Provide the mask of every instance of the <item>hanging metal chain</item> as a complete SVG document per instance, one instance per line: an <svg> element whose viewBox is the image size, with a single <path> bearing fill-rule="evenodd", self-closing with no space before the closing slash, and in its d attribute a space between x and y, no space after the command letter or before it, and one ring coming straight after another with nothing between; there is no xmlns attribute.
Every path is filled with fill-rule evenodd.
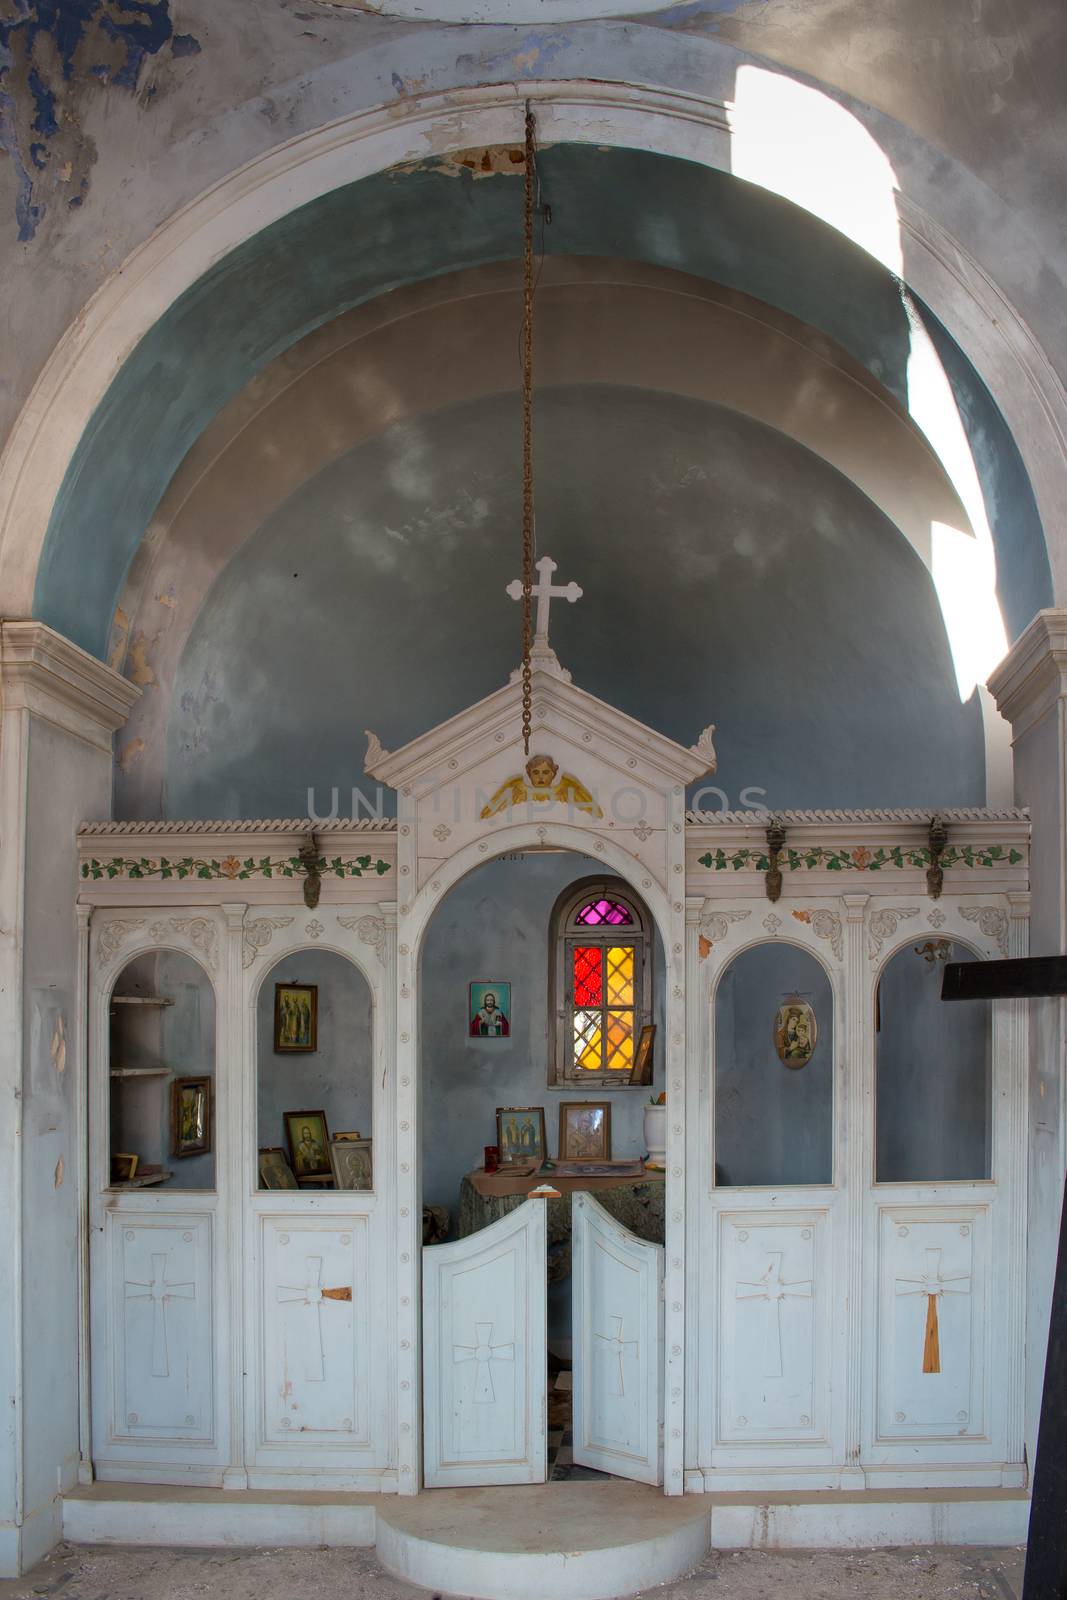
<svg viewBox="0 0 1067 1600"><path fill-rule="evenodd" d="M536 177L534 135L535 125L531 107L527 102L525 117L524 205L522 270L523 274L522 359L522 539L523 543L522 592L522 722L524 753L529 757L532 716L531 656L532 636L532 598L534 562L533 396L534 211L534 197Z"/></svg>

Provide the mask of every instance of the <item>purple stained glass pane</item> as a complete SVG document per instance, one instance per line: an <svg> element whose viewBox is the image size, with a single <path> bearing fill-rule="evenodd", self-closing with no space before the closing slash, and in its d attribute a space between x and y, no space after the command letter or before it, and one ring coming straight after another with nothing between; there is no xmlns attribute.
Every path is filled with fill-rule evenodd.
<svg viewBox="0 0 1067 1600"><path fill-rule="evenodd" d="M630 910L623 904L608 898L599 898L584 905L576 914L575 921L579 924L587 926L605 925L610 926L631 925L633 920Z"/></svg>

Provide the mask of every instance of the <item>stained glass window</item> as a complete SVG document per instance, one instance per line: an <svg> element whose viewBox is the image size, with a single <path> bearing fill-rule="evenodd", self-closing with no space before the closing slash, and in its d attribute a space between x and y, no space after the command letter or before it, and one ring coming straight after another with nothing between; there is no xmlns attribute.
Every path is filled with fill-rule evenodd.
<svg viewBox="0 0 1067 1600"><path fill-rule="evenodd" d="M557 1033L549 1081L580 1083L628 1083L642 1026L652 1019L651 975L652 935L649 914L621 880L605 879L576 884L557 902L553 922L555 945L554 984Z"/></svg>
<svg viewBox="0 0 1067 1600"><path fill-rule="evenodd" d="M577 924L587 926L617 926L632 925L634 920L633 915L628 907L623 902L610 898L599 896L582 905L576 913L574 920Z"/></svg>
<svg viewBox="0 0 1067 1600"><path fill-rule="evenodd" d="M573 994L573 1031L574 1055L577 1065L586 1070L628 1070L633 1064L634 1037L635 951L634 944L590 946L574 944L571 948Z"/></svg>

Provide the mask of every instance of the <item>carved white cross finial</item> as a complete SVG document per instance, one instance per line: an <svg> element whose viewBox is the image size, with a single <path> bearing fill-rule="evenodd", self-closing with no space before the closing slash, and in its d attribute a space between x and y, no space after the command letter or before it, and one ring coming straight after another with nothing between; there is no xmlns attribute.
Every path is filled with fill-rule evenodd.
<svg viewBox="0 0 1067 1600"><path fill-rule="evenodd" d="M309 1340L304 1347L307 1381L325 1381L322 1309L324 1302L352 1302L352 1287L324 1288L321 1284L323 1257L308 1255L305 1259L308 1281L304 1286L276 1285L275 1293L277 1304L301 1304L315 1311L316 1323L314 1344Z"/></svg>
<svg viewBox="0 0 1067 1600"><path fill-rule="evenodd" d="M196 1291L193 1282L169 1283L166 1277L167 1253L151 1255L153 1276L151 1282L125 1281L125 1299L145 1299L151 1301L153 1311L152 1376L169 1377L169 1357L166 1320L166 1303L171 1298L196 1299Z"/></svg>
<svg viewBox="0 0 1067 1600"><path fill-rule="evenodd" d="M639 1340L624 1340L622 1336L624 1320L622 1316L613 1316L608 1319L615 1326L614 1334L610 1335L596 1333L595 1337L601 1342L597 1348L610 1355L614 1354L617 1358L618 1368L618 1385L616 1396L622 1398L625 1394L624 1356L627 1350L632 1350L635 1356L639 1355Z"/></svg>
<svg viewBox="0 0 1067 1600"><path fill-rule="evenodd" d="M557 564L547 555L540 558L535 565L540 576L530 592L537 601L535 632L536 640L548 643L550 602L552 598L561 598L573 603L582 597L583 591L577 583L572 582L566 585L552 585L552 575L557 569ZM507 586L506 592L513 600L521 600L523 595L522 579L515 579Z"/></svg>
<svg viewBox="0 0 1067 1600"><path fill-rule="evenodd" d="M453 1358L455 1363L474 1361L476 1365L474 1402L484 1404L494 1402L496 1397L492 1379L491 1362L500 1360L515 1361L515 1347L513 1343L493 1345L492 1340L493 1323L479 1321L475 1326L476 1345L472 1346L453 1345Z"/></svg>
<svg viewBox="0 0 1067 1600"><path fill-rule="evenodd" d="M782 1319L782 1306L785 1296L812 1299L813 1285L811 1280L787 1282L783 1280L781 1267L783 1256L782 1252L772 1252L766 1270L757 1283L736 1282L735 1293L737 1299L763 1299L775 1307L774 1319L769 1319L766 1326L764 1376L780 1378L783 1374Z"/></svg>

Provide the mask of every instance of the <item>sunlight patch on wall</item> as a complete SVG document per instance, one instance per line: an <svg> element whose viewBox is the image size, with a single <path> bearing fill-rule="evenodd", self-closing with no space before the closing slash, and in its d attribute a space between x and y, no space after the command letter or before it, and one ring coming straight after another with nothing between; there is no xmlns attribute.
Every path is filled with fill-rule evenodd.
<svg viewBox="0 0 1067 1600"><path fill-rule="evenodd" d="M854 115L822 91L763 68L746 65L739 68L730 120L732 138L731 169L737 176L765 187L817 216L879 261L900 283L901 300L908 323L907 400L910 415L937 455L969 519L970 528L931 522L929 547L916 549L931 571L949 639L960 699L966 701L1007 651L1007 637L996 592L996 565L991 532L973 455L948 377L904 285L904 264L894 168L876 140Z"/></svg>
<svg viewBox="0 0 1067 1600"><path fill-rule="evenodd" d="M737 71L734 101L728 113L731 131L731 172L776 193L818 217L871 254L898 278L904 274L896 201L896 175L883 149L851 113L817 89L762 68L744 65Z"/></svg>

